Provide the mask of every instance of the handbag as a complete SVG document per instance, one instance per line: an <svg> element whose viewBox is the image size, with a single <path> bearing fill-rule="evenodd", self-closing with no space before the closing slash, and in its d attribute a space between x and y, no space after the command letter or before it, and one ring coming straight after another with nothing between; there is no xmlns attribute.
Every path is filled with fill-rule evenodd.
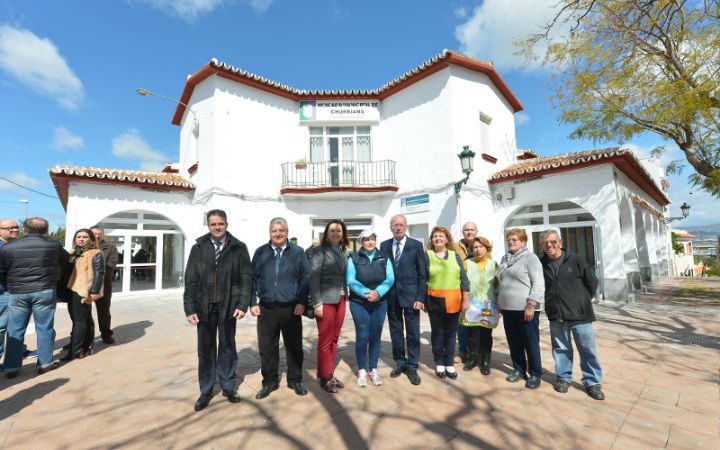
<svg viewBox="0 0 720 450"><path fill-rule="evenodd" d="M427 300L425 305L428 312L439 312L446 313L446 305L444 297L440 297L428 295Z"/></svg>

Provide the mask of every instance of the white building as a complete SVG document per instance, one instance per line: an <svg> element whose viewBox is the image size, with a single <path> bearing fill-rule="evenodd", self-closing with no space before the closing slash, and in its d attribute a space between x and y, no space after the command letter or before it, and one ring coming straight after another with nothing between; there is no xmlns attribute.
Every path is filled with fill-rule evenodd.
<svg viewBox="0 0 720 450"><path fill-rule="evenodd" d="M668 198L629 150L613 149L543 158L516 148L514 114L523 108L492 65L448 50L373 91L302 91L213 60L188 78L172 123L180 126L179 160L157 173L61 166L49 170L67 213L68 241L75 229L102 222L108 235L126 251L122 270L117 271L117 292L180 286L183 263L195 238L207 232L203 223L206 210L220 207L228 212L231 233L247 243L251 251L266 241L268 222L274 216L284 216L299 244L307 247L331 218L344 218L352 235L372 224L383 238L390 237L389 220L394 214L405 213L413 236L425 241L434 224L446 225L459 237L462 223L471 219L478 224L479 232L497 244L496 260L502 255L503 230L519 224L528 229L534 247L539 229L555 226L570 234L564 239L589 259L598 270L605 299L624 300L643 278L667 273L668 239L662 216ZM456 155L467 145L476 152L474 172L456 195L456 183L464 177Z"/></svg>

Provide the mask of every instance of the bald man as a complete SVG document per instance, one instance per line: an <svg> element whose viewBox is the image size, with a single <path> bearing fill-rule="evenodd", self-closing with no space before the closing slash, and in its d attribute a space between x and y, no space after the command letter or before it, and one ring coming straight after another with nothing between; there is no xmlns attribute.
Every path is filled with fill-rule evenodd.
<svg viewBox="0 0 720 450"><path fill-rule="evenodd" d="M473 222L468 222L463 225L462 233L464 237L456 243L456 251L460 255L462 262L469 258L473 258L472 245L477 235L478 231L476 224ZM462 362L466 362L468 358L468 331L466 327L459 325L457 330L458 350L455 361L457 363Z"/></svg>

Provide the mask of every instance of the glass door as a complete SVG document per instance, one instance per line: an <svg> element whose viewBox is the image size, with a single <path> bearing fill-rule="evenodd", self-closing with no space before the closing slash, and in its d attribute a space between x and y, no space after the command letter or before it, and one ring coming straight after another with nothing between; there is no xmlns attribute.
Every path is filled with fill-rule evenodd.
<svg viewBox="0 0 720 450"><path fill-rule="evenodd" d="M157 260L158 236L132 236L130 240L131 244L128 250L131 252L130 261L130 291L136 291L152 289L156 289Z"/></svg>

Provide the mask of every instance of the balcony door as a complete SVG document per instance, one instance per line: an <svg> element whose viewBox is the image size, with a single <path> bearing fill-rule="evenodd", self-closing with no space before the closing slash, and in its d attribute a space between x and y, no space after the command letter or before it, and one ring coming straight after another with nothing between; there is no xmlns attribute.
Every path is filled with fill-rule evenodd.
<svg viewBox="0 0 720 450"><path fill-rule="evenodd" d="M336 126L334 127L310 127L310 162L317 163L326 162L327 176L330 186L354 186L357 181L368 175L370 163L372 159L371 150L371 126Z"/></svg>

